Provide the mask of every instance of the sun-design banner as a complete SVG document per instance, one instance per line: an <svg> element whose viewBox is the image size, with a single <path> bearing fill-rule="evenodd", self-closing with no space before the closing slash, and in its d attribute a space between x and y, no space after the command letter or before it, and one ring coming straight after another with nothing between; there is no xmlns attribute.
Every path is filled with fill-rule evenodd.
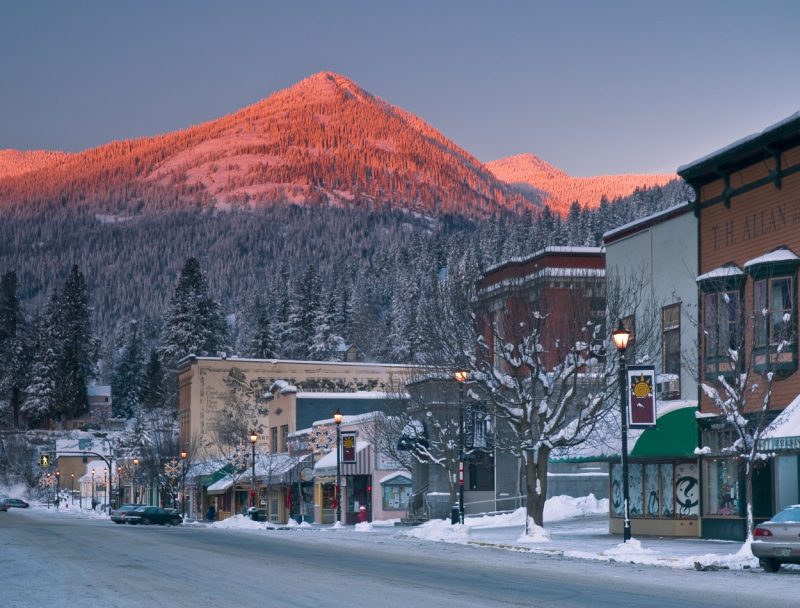
<svg viewBox="0 0 800 608"><path fill-rule="evenodd" d="M655 368L651 366L629 366L627 370L628 422L630 428L656 428L656 415Z"/></svg>

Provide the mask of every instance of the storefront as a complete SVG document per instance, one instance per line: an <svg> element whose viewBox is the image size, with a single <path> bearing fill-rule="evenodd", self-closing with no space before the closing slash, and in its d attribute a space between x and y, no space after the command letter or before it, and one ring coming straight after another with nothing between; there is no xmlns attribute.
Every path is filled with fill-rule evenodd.
<svg viewBox="0 0 800 608"><path fill-rule="evenodd" d="M628 469L629 497L629 509L632 535L700 537L700 485L698 459L694 452L697 446L696 401L672 401L661 407L656 428L630 432L631 446ZM611 463L610 480L610 532L621 534L623 526L622 468L619 462Z"/></svg>

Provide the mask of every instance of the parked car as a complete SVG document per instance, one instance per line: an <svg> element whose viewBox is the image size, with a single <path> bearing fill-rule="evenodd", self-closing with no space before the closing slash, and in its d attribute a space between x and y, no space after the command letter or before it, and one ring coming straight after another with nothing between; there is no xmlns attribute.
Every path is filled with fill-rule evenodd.
<svg viewBox="0 0 800 608"><path fill-rule="evenodd" d="M114 523L121 524L125 523L125 518L128 512L145 507L147 505L133 504L123 504L119 508L111 510L110 518Z"/></svg>
<svg viewBox="0 0 800 608"><path fill-rule="evenodd" d="M0 512L7 512L8 508L8 507L4 502L0 502Z"/></svg>
<svg viewBox="0 0 800 608"><path fill-rule="evenodd" d="M763 569L768 572L777 572L784 563L800 564L800 505L792 505L775 515L768 521L758 525L754 531L751 549L754 556L758 558Z"/></svg>
<svg viewBox="0 0 800 608"><path fill-rule="evenodd" d="M126 512L125 518L125 522L131 524L144 524L142 525L154 524L165 525L163 524L176 525L181 524L183 520L181 515L176 513L167 511L159 507L151 506L138 507L139 508Z"/></svg>
<svg viewBox="0 0 800 608"><path fill-rule="evenodd" d="M0 504L4 504L8 508L14 507L15 508L28 508L30 504L25 501L17 498L10 498L6 497L0 499Z"/></svg>

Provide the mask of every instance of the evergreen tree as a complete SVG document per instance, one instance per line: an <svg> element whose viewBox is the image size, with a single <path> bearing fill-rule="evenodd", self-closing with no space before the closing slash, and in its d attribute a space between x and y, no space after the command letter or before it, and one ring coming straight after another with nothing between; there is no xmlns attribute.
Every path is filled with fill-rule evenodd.
<svg viewBox="0 0 800 608"><path fill-rule="evenodd" d="M29 364L25 342L26 325L18 294L18 286L16 273L12 271L5 274L0 281L0 421L5 418L15 428L20 427L20 412Z"/></svg>
<svg viewBox="0 0 800 608"><path fill-rule="evenodd" d="M211 297L207 283L196 258L189 258L183 267L165 317L159 352L167 368L174 368L179 360L189 354L206 355L227 349L228 330L219 303Z"/></svg>
<svg viewBox="0 0 800 608"><path fill-rule="evenodd" d="M132 320L126 330L123 343L115 359L111 380L111 386L113 398L113 416L129 419L140 409L145 378L145 352L138 321Z"/></svg>
<svg viewBox="0 0 800 608"><path fill-rule="evenodd" d="M278 347L273 322L268 308L261 297L256 297L251 312L252 317L249 321L250 329L249 338L246 345L244 354L249 357L265 359L278 358Z"/></svg>
<svg viewBox="0 0 800 608"><path fill-rule="evenodd" d="M182 270L165 316L159 351L160 358L164 367L164 383L162 387L165 404L176 412L178 405L177 382L177 364L180 359L190 354L207 355L227 350L228 329L221 311L221 306L210 294L208 286L197 259L192 257L187 260Z"/></svg>
<svg viewBox="0 0 800 608"><path fill-rule="evenodd" d="M60 393L57 417L75 417L86 413L89 408L87 389L89 381L95 377L94 369L98 348L98 344L91 331L90 314L91 310L88 303L88 292L84 276L75 264L66 279L58 313L58 317L63 341L61 345L58 369L59 373L58 384Z"/></svg>
<svg viewBox="0 0 800 608"><path fill-rule="evenodd" d="M143 409L152 410L163 406L163 394L164 374L160 359L156 350L151 349L144 375L141 396L140 398Z"/></svg>
<svg viewBox="0 0 800 608"><path fill-rule="evenodd" d="M58 292L54 291L43 314L38 318L33 335L31 350L33 357L29 383L25 391L26 397L22 405L22 412L30 423L35 424L46 421L57 412L58 398L58 381L60 357L61 339L58 315L59 299Z"/></svg>

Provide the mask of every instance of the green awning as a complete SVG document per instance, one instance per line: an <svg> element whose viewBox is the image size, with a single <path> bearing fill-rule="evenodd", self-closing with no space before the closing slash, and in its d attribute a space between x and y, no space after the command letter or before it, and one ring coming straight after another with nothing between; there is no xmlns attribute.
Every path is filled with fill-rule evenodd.
<svg viewBox="0 0 800 608"><path fill-rule="evenodd" d="M657 421L657 429L646 429L637 440L630 454L631 458L674 457L692 457L698 445L698 428L695 416L696 407L682 407L659 417Z"/></svg>

